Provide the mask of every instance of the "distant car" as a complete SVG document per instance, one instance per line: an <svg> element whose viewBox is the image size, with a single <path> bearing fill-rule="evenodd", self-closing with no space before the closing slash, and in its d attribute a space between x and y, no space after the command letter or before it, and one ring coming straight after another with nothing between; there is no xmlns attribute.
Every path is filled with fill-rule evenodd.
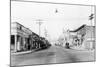
<svg viewBox="0 0 100 67"><path fill-rule="evenodd" d="M70 43L66 42L66 46L65 47L69 49L70 47L69 48L69 44Z"/></svg>

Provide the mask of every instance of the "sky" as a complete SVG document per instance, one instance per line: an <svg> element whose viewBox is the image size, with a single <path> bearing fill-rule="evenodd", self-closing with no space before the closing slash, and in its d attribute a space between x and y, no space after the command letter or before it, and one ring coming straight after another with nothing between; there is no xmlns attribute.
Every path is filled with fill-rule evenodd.
<svg viewBox="0 0 100 67"><path fill-rule="evenodd" d="M41 34L39 35L44 36L45 29L47 30L48 34L51 39L55 39L59 38L60 35L62 35L63 29L67 29L72 30L76 29L82 25L84 24L91 25L91 21L89 19L89 15L90 17L91 13L94 13L94 7L88 6L71 5L55 4L40 3L28 2L27 2L21 2L11 1L11 23L16 22L17 22L23 25L31 30L36 33L39 34L39 25L37 24L38 20L37 22L38 19L42 20L41 23L42 21L41 28ZM94 20L92 20L92 25L94 25ZM57 10L58 12L56 13L55 11Z"/></svg>

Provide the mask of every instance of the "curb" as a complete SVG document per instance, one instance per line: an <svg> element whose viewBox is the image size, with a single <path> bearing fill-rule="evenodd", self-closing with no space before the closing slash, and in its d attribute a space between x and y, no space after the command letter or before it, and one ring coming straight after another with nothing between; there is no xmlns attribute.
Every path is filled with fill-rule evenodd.
<svg viewBox="0 0 100 67"><path fill-rule="evenodd" d="M94 49L90 50L86 49L81 49L71 48L72 50L81 51L94 51Z"/></svg>
<svg viewBox="0 0 100 67"><path fill-rule="evenodd" d="M36 51L40 49L33 49L35 50L25 51L21 52L11 53L11 55L19 55L31 53Z"/></svg>
<svg viewBox="0 0 100 67"><path fill-rule="evenodd" d="M36 50L31 50L29 51L25 51L21 52L11 53L11 55L16 55L27 54L32 52Z"/></svg>

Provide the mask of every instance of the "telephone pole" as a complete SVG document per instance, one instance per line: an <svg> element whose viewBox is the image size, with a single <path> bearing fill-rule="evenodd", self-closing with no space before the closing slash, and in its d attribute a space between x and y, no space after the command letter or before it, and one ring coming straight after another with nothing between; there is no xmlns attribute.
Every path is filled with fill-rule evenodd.
<svg viewBox="0 0 100 67"><path fill-rule="evenodd" d="M48 36L48 33L46 28L45 27L44 32L45 38L49 37Z"/></svg>
<svg viewBox="0 0 100 67"><path fill-rule="evenodd" d="M93 42L92 44L93 37L93 33L92 35L93 31L92 24L93 22L92 21L94 18L94 13L91 13L91 16L90 14L89 19L91 23L91 44L90 49L93 48ZM91 6L91 12L92 12L93 8Z"/></svg>
<svg viewBox="0 0 100 67"><path fill-rule="evenodd" d="M43 23L41 19L35 20L38 22L36 22L39 26L39 36L41 36L41 27L42 23Z"/></svg>

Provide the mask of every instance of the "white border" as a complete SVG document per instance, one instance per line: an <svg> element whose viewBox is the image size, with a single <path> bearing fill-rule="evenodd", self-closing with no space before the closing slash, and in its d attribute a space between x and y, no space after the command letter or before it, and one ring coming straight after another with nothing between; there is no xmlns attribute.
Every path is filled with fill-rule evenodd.
<svg viewBox="0 0 100 67"><path fill-rule="evenodd" d="M0 24L1 22L0 27L0 67L9 67L10 59L10 52L9 54L10 50L9 52L10 48L9 49L10 45L9 46L10 41L9 38L10 40L10 32L9 34L10 30L10 0L0 0ZM99 42L100 44L99 40L100 42L99 36L100 38L100 31L99 33L100 25L99 27L100 19L99 21L100 17L99 18L100 14L100 7L99 9L100 4L99 0L98 1L96 0L35 0L37 1L50 2L65 3L78 4L82 4L95 5L97 6L97 10L99 10L95 12L97 13L96 16L98 20L96 22L96 28L98 31L96 33L96 46L97 50L96 48L97 53L95 54L97 54L96 57L97 57L96 62L91 62L77 63L73 63L59 64L44 65L40 65L36 67L41 67L39 66L44 67L52 67L50 66L54 67L56 66L59 67L67 67L65 66L70 67L77 67L75 66L80 67L80 66L82 67L86 66L87 67L99 67L100 52L99 54L100 50L100 49L99 45L100 47ZM24 66L27 67L34 67L32 66Z"/></svg>

